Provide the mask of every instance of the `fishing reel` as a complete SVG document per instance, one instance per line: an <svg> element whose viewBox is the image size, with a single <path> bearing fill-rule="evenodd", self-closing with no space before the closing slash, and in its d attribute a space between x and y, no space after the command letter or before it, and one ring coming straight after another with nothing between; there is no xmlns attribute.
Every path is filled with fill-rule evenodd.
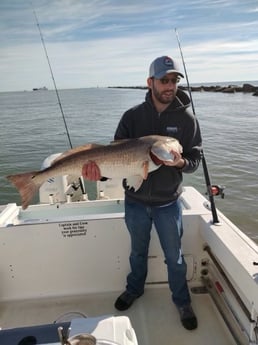
<svg viewBox="0 0 258 345"><path fill-rule="evenodd" d="M225 196L225 195L224 191L226 187L225 186L217 185L211 185L209 188L209 193L207 192L205 193L213 196L220 196L223 200Z"/></svg>

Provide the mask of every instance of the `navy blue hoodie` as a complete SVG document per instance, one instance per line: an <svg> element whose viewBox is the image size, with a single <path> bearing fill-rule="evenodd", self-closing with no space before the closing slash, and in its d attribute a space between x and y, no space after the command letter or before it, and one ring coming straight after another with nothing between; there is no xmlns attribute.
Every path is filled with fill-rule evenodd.
<svg viewBox="0 0 258 345"><path fill-rule="evenodd" d="M150 173L137 192L126 189L126 182L123 183L126 196L136 201L152 206L161 206L169 203L178 198L182 191L182 182L183 178L182 173L189 173L193 172L198 168L201 157L201 146L202 142L199 125L197 120L193 114L190 107L190 99L186 93L178 88L176 97L170 105L162 112L158 113L152 101L150 90L148 91L144 102L126 111L123 115L118 125L115 135L115 140L130 138L136 138L154 134L173 137L179 141L183 148L182 156L186 163L183 169L163 165L156 170Z"/></svg>

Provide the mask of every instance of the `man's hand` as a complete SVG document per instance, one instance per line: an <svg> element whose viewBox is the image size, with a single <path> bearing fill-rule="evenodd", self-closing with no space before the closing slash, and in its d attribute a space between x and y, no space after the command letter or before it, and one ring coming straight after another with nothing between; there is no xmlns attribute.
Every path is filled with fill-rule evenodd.
<svg viewBox="0 0 258 345"><path fill-rule="evenodd" d="M163 164L169 166L173 166L179 168L183 168L185 164L185 160L182 157L180 153L175 151L171 151L171 154L174 158L172 162L170 161L163 161Z"/></svg>
<svg viewBox="0 0 258 345"><path fill-rule="evenodd" d="M82 176L86 179L92 181L97 181L101 179L101 175L100 170L97 164L93 161L90 161L83 165L82 172Z"/></svg>

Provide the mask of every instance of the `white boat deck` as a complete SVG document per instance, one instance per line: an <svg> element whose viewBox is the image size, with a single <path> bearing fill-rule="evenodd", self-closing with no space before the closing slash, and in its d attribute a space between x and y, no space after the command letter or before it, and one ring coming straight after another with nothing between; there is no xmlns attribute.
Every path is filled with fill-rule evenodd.
<svg viewBox="0 0 258 345"><path fill-rule="evenodd" d="M68 320L72 316L76 316L75 312L79 312L89 317L93 317L103 315L124 315L128 316L136 333L139 345L175 344L186 345L190 344L193 345L225 345L236 344L226 327L209 294L192 294L192 300L193 306L198 318L198 329L193 331L185 330L181 324L178 313L170 298L170 293L167 286L159 287L147 288L144 295L134 303L132 307L126 312L118 312L113 305L116 298L120 292L113 292L102 294L91 294L83 296L31 300L12 302L4 302L0 304L0 326L3 328L28 326L52 323L58 319Z"/></svg>
<svg viewBox="0 0 258 345"><path fill-rule="evenodd" d="M126 276L129 271L130 240L124 223L123 204L121 200L106 200L91 202L45 205L34 205L23 211L13 203L0 209L0 327L4 330L12 328L51 324L57 321L70 321L82 314L90 318L103 316L128 316L135 331L139 345L179 344L204 345L258 344L258 273L256 264L258 252L257 245L252 241L219 212L220 226L212 225L210 212L207 206L207 200L192 188L187 187L183 196L183 221L184 225L183 250L188 269L187 278L192 297L192 303L198 319L198 329L191 331L185 330L181 324L177 309L172 303L167 281L167 272L163 254L155 231L153 231L148 263L149 271L144 295L136 301L127 312L118 312L114 307L115 300L124 289ZM7 342L3 345L18 345ZM208 292L202 284L206 284Z"/></svg>

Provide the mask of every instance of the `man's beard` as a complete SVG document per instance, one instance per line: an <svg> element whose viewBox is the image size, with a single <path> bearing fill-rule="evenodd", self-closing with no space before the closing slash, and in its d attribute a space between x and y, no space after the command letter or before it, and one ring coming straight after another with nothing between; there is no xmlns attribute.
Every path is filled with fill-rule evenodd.
<svg viewBox="0 0 258 345"><path fill-rule="evenodd" d="M164 104L168 104L170 103L174 100L175 96L175 91L169 91L170 96L165 94L169 92L167 91L159 92L155 87L153 84L152 93L153 91L153 95L160 103Z"/></svg>

